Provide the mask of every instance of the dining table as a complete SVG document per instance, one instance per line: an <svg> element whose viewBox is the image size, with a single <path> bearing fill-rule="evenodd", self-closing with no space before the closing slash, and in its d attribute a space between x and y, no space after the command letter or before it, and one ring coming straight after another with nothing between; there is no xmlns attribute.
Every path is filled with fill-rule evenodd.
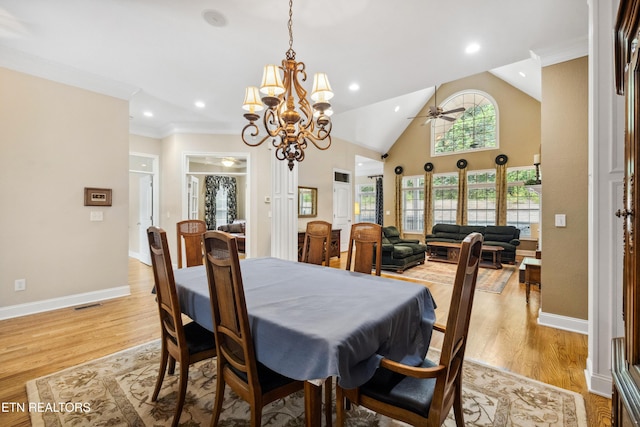
<svg viewBox="0 0 640 427"><path fill-rule="evenodd" d="M305 381L306 426L319 426L322 412L321 386L326 378L334 377L343 388L356 388L371 379L383 357L413 365L422 363L428 349L435 320L436 305L428 288L420 284L333 268L268 257L240 260L240 266L248 314L257 360L269 368L292 379ZM176 269L174 275L182 312L207 329L213 330L208 283L205 266Z"/></svg>

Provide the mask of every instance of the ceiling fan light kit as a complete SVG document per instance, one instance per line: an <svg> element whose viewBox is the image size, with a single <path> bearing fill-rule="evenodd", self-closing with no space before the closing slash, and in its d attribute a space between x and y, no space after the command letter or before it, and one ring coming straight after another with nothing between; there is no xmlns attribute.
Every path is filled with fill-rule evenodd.
<svg viewBox="0 0 640 427"><path fill-rule="evenodd" d="M304 160L305 150L310 142L322 151L330 148L332 124L330 117L332 113L330 101L334 96L326 73L315 73L311 95L312 105L306 98L307 93L299 81L306 81L307 76L304 62L296 62L293 48L292 17L292 0L290 0L288 25L289 35L289 47L281 66L271 64L264 67L262 83L261 87L246 87L245 98L242 109L249 111L243 115L249 122L242 130L242 141L249 146L259 146L268 139L271 139L277 160L287 160L289 169L293 171L294 161L300 162ZM255 143L260 131L256 123L260 116L258 112L264 110L264 105L268 106L263 116L263 127L267 134ZM295 94L299 98L296 107ZM282 71L284 78L280 77ZM260 92L264 95L261 99Z"/></svg>
<svg viewBox="0 0 640 427"><path fill-rule="evenodd" d="M450 122L454 122L460 116L453 117L449 117L448 115L457 113L461 113L465 111L465 107L461 107L445 111L437 105L437 86L434 86L434 105L429 106L429 110L427 114L408 118L411 119L426 117L428 119L421 125L425 125L436 119L440 119L445 120Z"/></svg>

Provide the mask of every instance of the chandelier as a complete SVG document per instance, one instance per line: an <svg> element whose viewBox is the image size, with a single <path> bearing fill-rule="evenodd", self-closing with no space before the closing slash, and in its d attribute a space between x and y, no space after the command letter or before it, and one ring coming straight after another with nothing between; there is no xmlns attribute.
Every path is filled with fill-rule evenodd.
<svg viewBox="0 0 640 427"><path fill-rule="evenodd" d="M304 161L305 150L310 142L322 151L330 147L332 126L330 118L332 111L329 101L333 95L326 73L316 73L311 94L312 106L306 98L307 93L300 83L306 81L307 76L304 62L296 62L293 48L292 17L292 0L290 0L288 25L289 37L289 47L281 66L267 64L264 68L262 82L260 89L254 86L246 88L243 109L249 111L243 115L250 122L242 129L242 139L245 144L255 147L270 139L276 149L275 155L278 160L287 160L289 169L293 171L294 161ZM261 117L257 112L264 110L264 105L268 106L263 116L263 125L267 135L259 139L260 130L256 122ZM263 94L261 99L259 93ZM298 99L296 104L296 94Z"/></svg>

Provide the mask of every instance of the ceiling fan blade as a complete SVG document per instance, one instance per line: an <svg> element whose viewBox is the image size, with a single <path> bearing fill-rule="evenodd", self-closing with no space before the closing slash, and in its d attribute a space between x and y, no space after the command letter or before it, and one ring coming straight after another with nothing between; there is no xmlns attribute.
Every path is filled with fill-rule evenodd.
<svg viewBox="0 0 640 427"><path fill-rule="evenodd" d="M440 119L447 120L447 121L452 122L456 121L456 119L451 117L446 116L443 116L439 117Z"/></svg>
<svg viewBox="0 0 640 427"><path fill-rule="evenodd" d="M460 112L464 112L465 110L465 108L464 107L460 107L452 110L442 112L442 114L448 114Z"/></svg>

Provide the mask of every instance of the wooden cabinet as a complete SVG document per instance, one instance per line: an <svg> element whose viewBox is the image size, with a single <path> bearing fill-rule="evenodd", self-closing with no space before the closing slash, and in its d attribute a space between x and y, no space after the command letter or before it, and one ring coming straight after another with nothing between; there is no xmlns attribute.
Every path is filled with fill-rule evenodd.
<svg viewBox="0 0 640 427"><path fill-rule="evenodd" d="M330 255L332 257L336 256L340 259L340 235L341 229L332 230L331 236ZM305 233L304 231L298 231L298 261L300 261L302 257L303 246Z"/></svg>
<svg viewBox="0 0 640 427"><path fill-rule="evenodd" d="M635 164L640 152L640 59L638 55L637 42L640 26L640 0L620 0L615 32L615 73L617 94L625 96L625 141L624 157L625 171L623 185L623 206L617 210L616 215L622 220L624 241L623 274L623 303L624 337L614 339L612 345L612 375L613 379L612 426L640 426L640 281L638 274L640 263L640 251L635 246L635 231L640 225L640 195L636 195L640 188L635 177Z"/></svg>

